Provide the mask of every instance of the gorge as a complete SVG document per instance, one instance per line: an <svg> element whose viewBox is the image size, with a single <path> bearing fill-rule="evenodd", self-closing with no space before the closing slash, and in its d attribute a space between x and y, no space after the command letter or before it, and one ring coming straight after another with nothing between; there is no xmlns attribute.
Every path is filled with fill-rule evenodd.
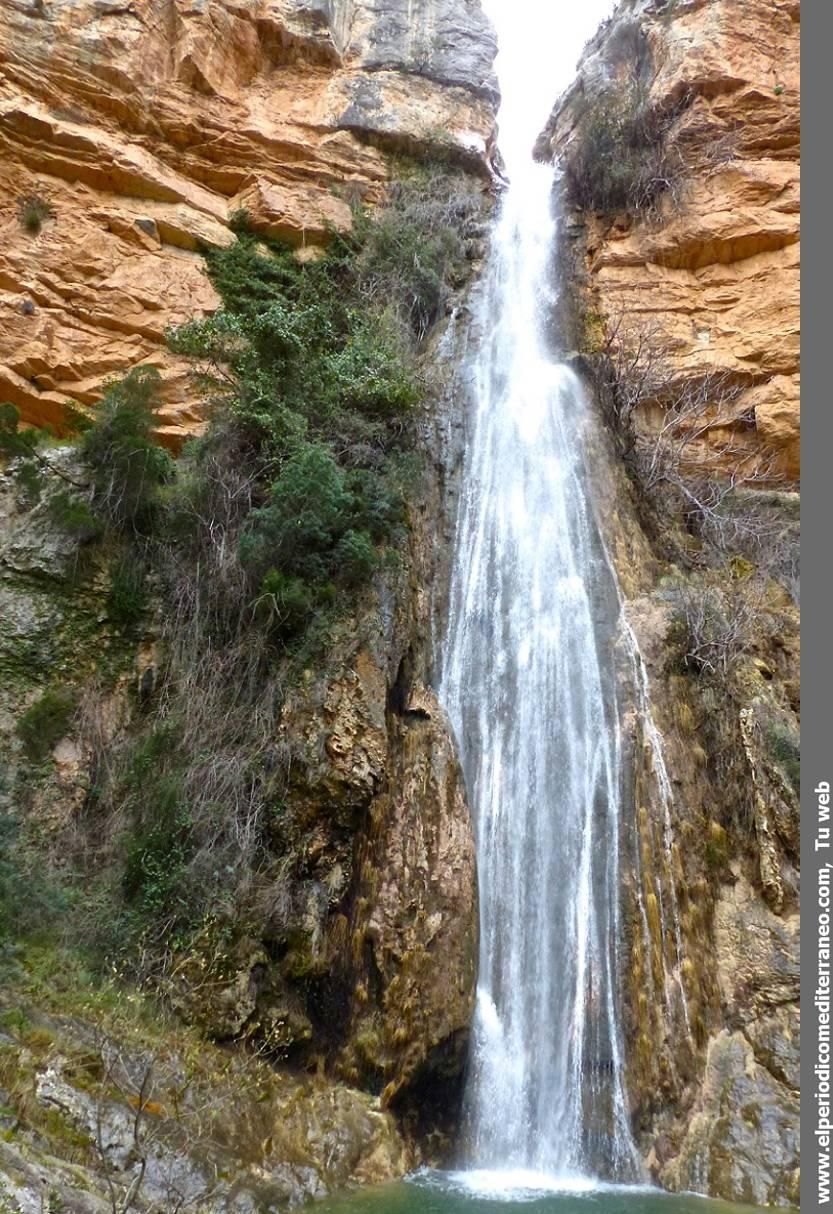
<svg viewBox="0 0 833 1214"><path fill-rule="evenodd" d="M797 504L798 4L792 0L630 0L567 14L536 0L132 0L15 0L0 12L0 190L5 201L0 274L0 436L0 1211L281 1211L322 1200L321 1210L402 1212L599 1209L608 1214L798 1204L798 713Z"/></svg>

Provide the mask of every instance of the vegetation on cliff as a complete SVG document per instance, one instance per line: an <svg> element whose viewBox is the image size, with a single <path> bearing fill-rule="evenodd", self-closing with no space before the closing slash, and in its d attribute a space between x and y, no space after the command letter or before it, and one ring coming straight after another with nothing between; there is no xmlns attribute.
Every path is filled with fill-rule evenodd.
<svg viewBox="0 0 833 1214"><path fill-rule="evenodd" d="M610 217L624 211L641 218L654 213L662 198L676 198L680 189L684 169L679 153L668 136L679 106L667 109L653 105L639 79L612 82L600 92L585 98L578 109L576 135L566 157L565 174L567 196L572 205Z"/></svg>
<svg viewBox="0 0 833 1214"><path fill-rule="evenodd" d="M430 387L421 355L426 336L465 275L483 201L482 187L452 168L400 164L388 206L374 216L357 210L351 235L334 235L324 254L302 261L286 245L254 236L241 214L233 247L205 252L207 267L224 306L213 316L170 332L171 347L190 358L210 415L207 430L173 462L153 441L159 377L151 367L136 368L109 388L92 424L85 427L70 462L37 451L7 408L2 439L54 520L80 511L88 525L71 532L77 579L100 611L102 587L117 652L132 653L141 637L152 636L152 658L124 704L116 667L79 670L63 687L46 686L32 699L21 722L20 828L6 835L0 882L11 892L21 872L38 861L63 902L62 938L101 965L163 990L179 1009L221 1037L256 1032L278 1053L311 1037L304 1001L314 973L307 936L319 930L300 894L316 820L295 820L285 796L293 758L281 736L281 714L288 687L326 659L325 646L363 610L372 609L372 580L398 578L410 491L419 470L415 439L422 401ZM88 771L86 792L66 826L44 839L24 807L48 793L55 731L73 735ZM232 986L254 952L266 948L262 961L279 962L268 1016L241 990L241 1005L211 1010L212 991ZM343 865L349 865L353 823L347 810L340 831ZM337 911L347 888L341 879L327 897L324 911ZM28 927L21 919L3 924L14 934ZM3 914L13 895L0 888Z"/></svg>

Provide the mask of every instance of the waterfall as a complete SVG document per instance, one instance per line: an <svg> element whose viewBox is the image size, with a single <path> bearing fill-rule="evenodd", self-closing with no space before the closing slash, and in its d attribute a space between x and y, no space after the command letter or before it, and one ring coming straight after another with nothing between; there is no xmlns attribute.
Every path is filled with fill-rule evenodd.
<svg viewBox="0 0 833 1214"><path fill-rule="evenodd" d="M554 304L553 267L557 225L552 206L553 169L533 163L530 149L554 96L551 64L566 18L550 0L491 0L500 46L497 66L504 100L498 122L509 182L494 229L490 262L479 301L479 345L472 369L473 393L440 692L458 741L475 822L479 865L481 932L479 983L466 1097L467 1161L470 1167L631 1180L640 1172L629 1124L618 1009L619 849L622 776L613 648L621 625L620 595L594 515L586 439L592 417L579 380L550 350L545 329ZM582 8L583 35L608 5Z"/></svg>

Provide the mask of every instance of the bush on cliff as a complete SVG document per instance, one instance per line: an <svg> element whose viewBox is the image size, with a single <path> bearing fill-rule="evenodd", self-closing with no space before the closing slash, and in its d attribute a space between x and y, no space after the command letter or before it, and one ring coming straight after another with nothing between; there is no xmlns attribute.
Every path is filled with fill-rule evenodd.
<svg viewBox="0 0 833 1214"><path fill-rule="evenodd" d="M44 223L53 216L53 209L49 202L39 195L34 194L18 197L18 218L21 225L30 235L38 235Z"/></svg>
<svg viewBox="0 0 833 1214"><path fill-rule="evenodd" d="M575 137L566 154L565 178L568 201L574 206L608 216L624 211L639 217L652 213L663 196L677 197L681 183L682 161L667 134L676 111L649 104L643 85L632 80L613 84L585 100L578 112Z"/></svg>
<svg viewBox="0 0 833 1214"><path fill-rule="evenodd" d="M285 244L254 238L240 222L235 245L206 253L208 269L224 305L211 319L189 323L169 335L173 350L192 358L215 411L209 433L186 457L186 504L179 516L193 515L193 495L205 493L207 466L216 489L218 478L228 485L220 496L234 516L223 529L225 546L235 533L239 563L236 585L262 618L272 604L274 631L285 640L304 632L318 614L349 600L378 568L386 546L397 545L404 523L409 463L403 456L413 445L414 409L422 391L416 358L421 340L438 316L466 260L465 232L483 200L479 191L450 169L411 169L392 187L389 205L374 216L356 209L353 232L333 238L324 256L301 262ZM217 443L245 458L251 474L246 488L228 489L234 477Z"/></svg>
<svg viewBox="0 0 833 1214"><path fill-rule="evenodd" d="M80 437L80 451L92 474L91 497L93 510L106 525L117 532L145 533L153 529L160 487L173 477L173 465L170 456L154 442L155 414L161 382L158 370L149 366L134 367L123 379L111 383L99 407L95 421Z"/></svg>
<svg viewBox="0 0 833 1214"><path fill-rule="evenodd" d="M413 480L416 410L423 388L418 355L429 325L440 314L466 254L459 228L471 221L481 190L434 171L413 174L376 218L357 212L354 232L333 239L323 256L302 263L287 246L250 235L241 219L232 247L206 252L207 268L223 304L212 317L184 325L170 335L171 348L193 360L196 381L208 405L209 425L173 465L152 446L157 380L143 369L111 388L104 408L80 446L91 471L93 508L104 517L116 558L111 563L110 618L136 628L148 597L161 600L158 622L163 660L139 694L131 733L103 738L93 713L82 714L83 745L95 755L90 794L79 816L77 865L91 874L87 916L75 916L75 935L139 979L166 980L176 950L198 948L208 967L227 965L235 938L258 939L267 905L275 949L296 910L289 887L303 864L309 823L276 825L276 807L284 803L290 759L280 741L280 714L292 672L316 667L336 616L346 616L375 574L394 560L406 526L406 495Z"/></svg>
<svg viewBox="0 0 833 1214"><path fill-rule="evenodd" d="M0 980L5 981L15 971L19 950L17 939L22 936L39 938L50 934L68 907L59 885L52 877L43 862L23 840L20 819L0 811Z"/></svg>
<svg viewBox="0 0 833 1214"><path fill-rule="evenodd" d="M421 340L440 316L453 288L466 273L467 237L476 234L482 211L482 194L472 186L471 177L440 164L419 164L399 161L397 175L390 188L388 205L376 215L357 210L354 217L355 238L359 246L356 265L359 294L374 309L391 307L417 340Z"/></svg>
<svg viewBox="0 0 833 1214"><path fill-rule="evenodd" d="M68 733L72 717L77 707L77 696L70 688L59 686L46 689L19 719L16 731L29 758L36 763L45 759L54 745Z"/></svg>

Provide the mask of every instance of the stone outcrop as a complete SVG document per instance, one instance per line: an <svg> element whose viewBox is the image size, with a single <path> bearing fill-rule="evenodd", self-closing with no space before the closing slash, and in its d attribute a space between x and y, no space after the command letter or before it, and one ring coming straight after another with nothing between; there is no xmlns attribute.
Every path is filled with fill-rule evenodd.
<svg viewBox="0 0 833 1214"><path fill-rule="evenodd" d="M264 842L275 862L255 913L227 944L197 934L173 951L160 987L166 1005L205 1039L224 1042L232 1057L241 1042L251 1042L279 1066L282 1061L326 1075L327 1127L346 1119L333 1159L346 1155L337 1183L395 1175L436 1149L459 1101L476 980L477 904L474 844L462 780L447 724L430 686L432 619L448 571L450 512L461 440L452 400L464 329L452 319L428 340L433 389L419 420L422 468L409 505L412 525L400 558L379 571L354 608L331 624L325 649L308 669L287 671L273 753L287 774L264 820ZM110 613L111 558L92 535L67 526L67 502L85 503L88 471L74 447L44 449L48 471L27 480L21 461L10 461L0 476L0 659L0 763L8 776L0 793L0 815L13 814L59 855L65 839L85 836L97 754L118 752L142 726L143 704L165 677L164 633L151 601L137 626L124 629ZM48 693L70 691L73 699L43 747L29 753L19 723ZM24 1177L40 1166L62 1192L66 1179L60 1154L52 1163L33 1155L0 1159L0 1176ZM321 1195L327 1186L314 1159L297 1186L305 1195ZM311 1127L312 1150L329 1154L334 1142ZM269 1166L276 1173L293 1162L279 1143Z"/></svg>
<svg viewBox="0 0 833 1214"><path fill-rule="evenodd" d="M462 776L448 724L431 688L433 638L444 608L456 494L459 488L461 430L456 405L467 333L465 312L459 313L433 339L429 353L439 394L420 429L427 466L415 490L406 566L379 584L374 604L336 645L327 673L310 677L289 697L283 715L282 742L293 756L288 801L296 819L316 822L313 850L318 882L328 895L311 899L300 972L325 969L340 991L326 1000L328 1022L316 1025L317 1035L335 1046L335 1067L347 1082L380 1093L424 1151L426 1131L432 1135L436 1159L449 1141L436 1133L455 1130L475 995L478 923L475 847Z"/></svg>
<svg viewBox="0 0 833 1214"><path fill-rule="evenodd" d="M799 1204L799 1023L798 914L794 912L783 919L770 912L739 875L735 885L723 889L715 909L716 961L723 1005L730 1025L709 1040L703 1083L678 1154L661 1174L664 1183L677 1190L708 1190L729 1200L758 1205Z"/></svg>
<svg viewBox="0 0 833 1214"><path fill-rule="evenodd" d="M393 1103L403 1090L425 1083L424 1099L442 1105L444 1078L458 1081L464 1070L477 974L477 912L474 840L457 757L443 713L432 692L414 689L391 723L396 752L385 790L370 804L370 830L360 858L359 883L351 934L352 959L359 979L353 985L352 1028L345 1062L348 1074L378 1076L384 1083L384 1102Z"/></svg>
<svg viewBox="0 0 833 1214"><path fill-rule="evenodd" d="M384 198L391 154L450 160L482 178L489 175L496 96L491 70L495 40L476 0L173 0L133 0L131 4L20 0L0 13L0 188L6 200L0 268L0 399L14 402L26 423L61 427L66 402L93 408L107 380L142 362L159 365L164 381L161 439L174 447L203 424L191 367L165 349L165 330L218 307L200 250L232 241L235 213L244 210L254 231L291 242L303 257L352 222L352 205ZM456 328L444 323L426 354L437 391L419 414L424 471L414 491L409 549L376 576L352 615L335 623L314 669L287 676L273 750L289 775L263 829L274 884L229 946L175 945L159 993L190 1031L195 1060L211 1064L217 1039L242 1069L246 1041L269 1056L270 1089L237 1106L259 1139L236 1138L210 1161L201 1147L171 1154L182 1128L167 1124L147 1183L175 1171L189 1195L204 1188L207 1162L222 1173L222 1209L289 1208L338 1186L398 1176L424 1155L424 1140L448 1109L413 1116L427 1085L458 1096L474 993L477 901L471 826L449 730L429 691L432 594L445 579L448 496L458 445L442 386L458 356ZM0 476L0 764L5 768L0 814L39 832L57 857L69 835L85 832L99 746L116 754L142 726L142 714L164 679L166 656L152 588L140 621L126 628L110 614L111 558L90 530L67 524L66 507L86 504L85 469L73 449L45 448L46 470L7 462ZM89 1087L75 1083L73 1034L48 1028L61 1039L26 1079L65 1104L61 1129L79 1149L74 1173L63 1141L46 1141L27 1123L0 1158L0 1199L28 1210L43 1176L65 1203L75 1181L90 1195L84 1210L99 1210L103 1162L89 1145ZM123 1191L136 1161L123 1150L129 1111L114 1099L104 1109L113 1179ZM19 725L55 691L50 739L27 749ZM3 1058L4 1076L28 1066L27 1043L12 1035Z"/></svg>
<svg viewBox="0 0 833 1214"><path fill-rule="evenodd" d="M138 1023L123 1019L113 1032L83 1018L51 1015L11 1001L8 993L1 1013L14 1027L0 1033L0 1127L0 1205L14 1211L64 1210L73 1214L107 1214L120 1194L131 1193L133 1208L172 1210L183 1204L196 1206L207 1214L250 1214L259 1209L288 1210L351 1184L378 1182L400 1176L412 1162L392 1116L381 1111L377 1099L322 1079L288 1077L255 1058L230 1055L159 1027L154 1038L145 1039Z"/></svg>
<svg viewBox="0 0 833 1214"><path fill-rule="evenodd" d="M622 842L627 864L623 890L626 928L625 1015L629 1089L636 1131L652 1175L664 1186L762 1206L798 1203L799 959L797 795L787 776L779 746L786 737L797 747L798 723L787 691L796 675L797 609L773 588L768 606L776 618L722 680L690 676L680 670L674 641L685 580L673 566L656 582L657 570L648 562L642 565L642 591L636 594L632 564L625 613L643 655L648 699L636 698L629 731L633 748L633 818ZM648 713L657 732L667 781L644 718ZM632 695L628 674L624 696Z"/></svg>
<svg viewBox="0 0 833 1214"><path fill-rule="evenodd" d="M757 1064L752 1046L744 1034L723 1031L709 1043L703 1087L679 1156L662 1173L663 1182L675 1190L719 1192L725 1199L751 1205L797 1205L799 1194L799 1140L798 1127L799 1101L797 1091L788 1091L774 1079L770 1070Z"/></svg>
<svg viewBox="0 0 833 1214"><path fill-rule="evenodd" d="M444 155L486 173L492 147L495 92L491 69L495 39L478 3L460 0L254 0L131 0L13 0L0 11L0 244L0 399L14 402L26 423L61 427L66 401L85 408L95 404L107 380L144 361L159 365L166 383L160 433L173 447L200 427L201 417L185 364L165 350L165 329L210 312L219 302L203 270L199 247L229 244L231 217L246 209L255 229L300 246L321 244L330 230L350 228L352 203L379 200L387 179L386 152Z"/></svg>
<svg viewBox="0 0 833 1214"><path fill-rule="evenodd" d="M791 482L799 475L799 0L777 0L763 7L754 0L680 0L676 4L626 0L588 46L576 81L556 107L538 146L538 154L567 157L584 105L613 81L630 81L635 70L635 40L642 40L638 83L654 110L674 116L665 138L672 148L677 188L660 202L658 214L641 221L624 214L612 218L586 214L572 232L587 281L586 321L616 338L646 337L668 366L669 388L713 374L741 389L731 403L736 426L732 445L776 453L775 474ZM578 344L594 341L594 334L577 334Z"/></svg>

